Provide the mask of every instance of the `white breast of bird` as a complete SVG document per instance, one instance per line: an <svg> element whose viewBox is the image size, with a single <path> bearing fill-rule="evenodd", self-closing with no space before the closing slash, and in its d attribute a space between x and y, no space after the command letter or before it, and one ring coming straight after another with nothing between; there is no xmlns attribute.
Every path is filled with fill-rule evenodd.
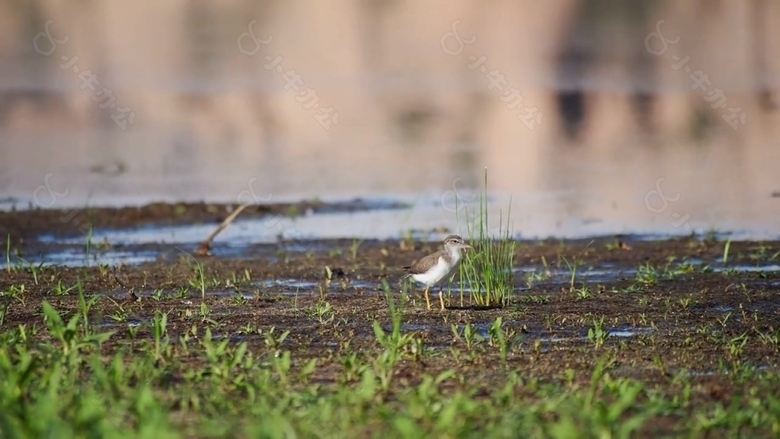
<svg viewBox="0 0 780 439"><path fill-rule="evenodd" d="M436 265L432 269L425 273L414 275L412 276L415 280L428 286L432 286L447 276L453 267L450 267L446 262L443 257L439 257Z"/></svg>

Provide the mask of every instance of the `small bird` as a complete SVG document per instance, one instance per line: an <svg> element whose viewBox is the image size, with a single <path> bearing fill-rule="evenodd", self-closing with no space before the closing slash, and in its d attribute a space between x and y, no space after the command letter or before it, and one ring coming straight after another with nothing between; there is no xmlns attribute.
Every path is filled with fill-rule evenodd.
<svg viewBox="0 0 780 439"><path fill-rule="evenodd" d="M449 275L458 265L462 259L460 249L474 249L466 243L459 235L450 235L443 241L443 249L422 258L409 266L403 267L405 272L401 280L403 280L410 277L416 281L425 285L425 296L428 310L431 309L429 294L430 288ZM439 289L439 297L442 311L445 309L441 288Z"/></svg>

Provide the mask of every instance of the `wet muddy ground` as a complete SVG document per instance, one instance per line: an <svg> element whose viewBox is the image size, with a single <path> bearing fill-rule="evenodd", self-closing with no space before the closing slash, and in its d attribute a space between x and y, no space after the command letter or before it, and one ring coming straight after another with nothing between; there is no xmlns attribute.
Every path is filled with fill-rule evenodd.
<svg viewBox="0 0 780 439"><path fill-rule="evenodd" d="M228 251L216 241L213 256L192 256L196 243L112 243L110 238L89 244L71 222L60 222L62 212L0 213L0 223L8 233L10 253L0 279L4 310L2 327L42 326L41 300L48 300L59 312L78 314L80 287L88 297L97 297L89 316L90 323L117 332L103 345L107 352L153 338L151 323L156 311L168 312L168 335L174 339L201 335L205 326L217 337L248 343L250 349L267 349L267 333L290 331L282 343L299 365L313 358L319 361L311 379L326 386L340 384L345 365L338 360L340 351L371 351L377 348L374 320L389 332L392 328L390 301L403 310L402 333L413 334L428 354L417 362L412 355L394 371L401 385L414 385L425 375L455 368L481 390L502 384L508 369L531 379L556 381L572 372L574 380L586 385L599 358L612 356L611 375L633 378L672 394L677 391L674 376L685 375L693 384L692 404L726 404L753 391L739 376L745 370L776 375L780 366L780 242L726 242L705 236L651 241L636 237L607 237L579 240L518 241L515 250L514 292L506 308L474 307L468 291L459 291L457 279L445 290L446 310L427 310L420 288L400 286L401 267L437 249L438 243L410 239L289 241L241 246ZM131 209L91 215L94 228L197 221L218 222L227 210L223 207L185 206L177 217L168 206L155 215L156 207L130 214ZM672 432L686 421L680 412L643 428L647 432ZM499 317L509 347L505 367L500 364L493 326ZM763 391L780 390L775 379ZM193 365L206 359L190 358Z"/></svg>

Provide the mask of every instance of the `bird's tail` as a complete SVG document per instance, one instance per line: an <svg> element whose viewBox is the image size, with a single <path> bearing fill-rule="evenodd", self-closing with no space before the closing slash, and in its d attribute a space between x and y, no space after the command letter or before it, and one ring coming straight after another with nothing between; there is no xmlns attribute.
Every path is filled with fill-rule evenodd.
<svg viewBox="0 0 780 439"><path fill-rule="evenodd" d="M404 281L410 277L411 277L411 273L409 271L411 267L412 266L405 266L407 267L403 267L404 273L400 278L399 280L399 284L403 284Z"/></svg>

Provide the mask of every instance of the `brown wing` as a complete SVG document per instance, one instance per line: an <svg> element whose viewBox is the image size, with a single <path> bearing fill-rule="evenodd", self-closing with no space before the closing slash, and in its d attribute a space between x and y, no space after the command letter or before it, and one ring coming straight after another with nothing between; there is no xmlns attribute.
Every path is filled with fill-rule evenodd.
<svg viewBox="0 0 780 439"><path fill-rule="evenodd" d="M414 263L410 266L404 268L407 274L407 275L418 274L426 273L429 269L437 264L439 259L444 253L440 251L424 257Z"/></svg>

